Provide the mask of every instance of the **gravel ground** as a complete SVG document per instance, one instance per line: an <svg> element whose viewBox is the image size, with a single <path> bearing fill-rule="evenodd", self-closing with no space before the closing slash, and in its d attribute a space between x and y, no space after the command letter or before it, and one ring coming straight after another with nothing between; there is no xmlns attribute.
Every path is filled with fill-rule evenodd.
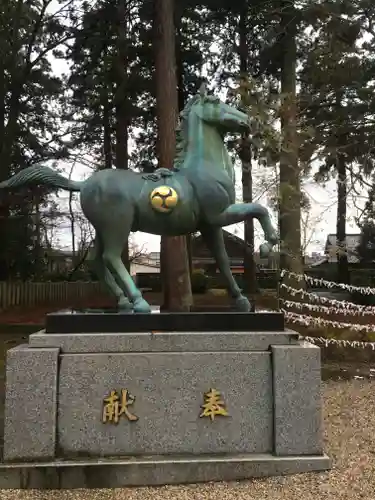
<svg viewBox="0 0 375 500"><path fill-rule="evenodd" d="M324 383L324 407L326 451L334 461L334 468L328 473L308 474L259 480L228 483L218 483L184 486L173 486L146 488L128 488L112 490L30 491L13 490L9 491L3 490L0 494L0 500L150 500L217 500L302 500L350 500L375 500L375 382L366 380L352 380L343 382L329 381Z"/></svg>

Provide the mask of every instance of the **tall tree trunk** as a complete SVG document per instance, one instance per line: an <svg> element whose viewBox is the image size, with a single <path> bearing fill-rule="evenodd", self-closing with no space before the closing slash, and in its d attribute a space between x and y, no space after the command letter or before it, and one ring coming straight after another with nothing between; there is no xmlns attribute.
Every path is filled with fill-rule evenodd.
<svg viewBox="0 0 375 500"><path fill-rule="evenodd" d="M104 168L109 169L113 167L112 148L112 122L111 118L112 110L112 105L110 97L110 91L109 86L107 82L107 76L110 69L107 62L108 60L107 46L105 46L102 53L102 57L104 61L103 66L103 73L104 73L100 99L103 107L103 119L102 123L103 129L103 146Z"/></svg>
<svg viewBox="0 0 375 500"><path fill-rule="evenodd" d="M128 62L127 17L126 4L126 0L118 0L117 13L117 53L115 62L116 68L116 88L115 99L116 121L116 168L128 169L128 130L129 122L127 96Z"/></svg>
<svg viewBox="0 0 375 500"><path fill-rule="evenodd" d="M9 98L6 91L3 95L3 110L7 116L2 117L0 151L1 162L0 163L0 181L7 179L12 174L11 170L14 144L17 139L17 132L20 107L20 100L22 93L24 81L21 76L22 70L19 66L19 62L22 36L20 37L19 32L22 19L24 4L23 0L18 0L14 4L6 6L2 13L5 25L9 23L10 33L10 38L5 44L3 41L1 50L2 62L6 68L8 74ZM9 225L14 221L9 219L11 202L11 196L2 196L0 202L0 239L2 242L2 247L0 251L0 280L6 280L9 274L8 262L9 260ZM6 78L4 70L2 75L4 88L6 90Z"/></svg>
<svg viewBox="0 0 375 500"><path fill-rule="evenodd" d="M0 172L0 181L7 179L12 173L12 166L14 146L18 137L18 123L20 108L20 100L23 86L18 83L16 77L12 83L13 88L8 103L8 113L7 122L3 129L3 141L1 145L0 155L1 159ZM2 242L2 249L0 252L0 279L5 280L8 275L8 268L9 252L8 243L9 239L7 235L8 231L7 226L14 223L10 216L10 208L12 204L12 195L1 196L0 205L0 238Z"/></svg>
<svg viewBox="0 0 375 500"><path fill-rule="evenodd" d="M244 241L245 245L244 258L244 276L245 290L254 295L256 291L256 270L254 256L254 226L252 217L244 220ZM249 137L249 133L245 133L242 138L240 155L242 163L242 182L243 202L253 202L252 189L252 166L251 149ZM247 29L248 7L248 2L244 1L240 14L239 23L239 45L240 67L241 78L248 79L248 65L249 51L247 39L248 33Z"/></svg>
<svg viewBox="0 0 375 500"><path fill-rule="evenodd" d="M175 12L175 29L176 33L175 42L176 72L177 87L178 97L177 95L178 105L178 111L180 112L184 109L186 101L186 95L184 83L184 71L182 49L182 40L181 23L181 19L182 15L181 6L176 5Z"/></svg>
<svg viewBox="0 0 375 500"><path fill-rule="evenodd" d="M8 74L10 95L7 104L8 111L7 116L7 122L3 131L3 141L1 145L1 158L0 181L8 178L11 172L11 167L14 144L17 138L17 129L20 110L20 101L23 89L28 76L28 64L30 55L28 52L26 63L24 58L21 54L22 39L19 33L20 27L22 23L24 3L23 0L18 0L10 9L7 20L10 24L10 43L5 45L9 50L9 54L4 54L6 62Z"/></svg>
<svg viewBox="0 0 375 500"><path fill-rule="evenodd" d="M43 274L42 258L41 237L41 224L40 201L40 190L35 188L33 195L34 214L33 219L34 224L33 225L34 232L33 236L34 246L34 275L36 279L40 279Z"/></svg>
<svg viewBox="0 0 375 500"><path fill-rule="evenodd" d="M281 0L281 31L283 35L282 42L281 89L283 100L281 111L282 147L280 158L280 191L279 195L280 231L280 268L299 274L303 274L303 263L301 247L301 207L300 174L298 158L296 92L296 62L297 58L296 43L296 11L292 3L288 0ZM288 281L291 286L300 287L303 283L293 279Z"/></svg>
<svg viewBox="0 0 375 500"><path fill-rule="evenodd" d="M73 267L75 266L76 260L76 237L75 216L73 206L73 192L69 192L69 203L70 225L71 233L72 255L72 259ZM73 163L69 174L69 180L71 180L75 164L76 163Z"/></svg>
<svg viewBox="0 0 375 500"><path fill-rule="evenodd" d="M176 38L175 43L176 65L177 85L177 89L178 111L180 112L184 109L186 102L186 93L184 83L184 71L182 49L181 19L182 13L181 6L175 6L175 24ZM190 276L190 280L191 278L193 269L192 260L192 255L191 234L185 235Z"/></svg>
<svg viewBox="0 0 375 500"><path fill-rule="evenodd" d="M8 119L4 131L4 140L1 151L2 157L2 164L0 174L0 180L4 180L9 177L11 173L11 169L13 152L13 148L17 138L18 121L20 109L20 100L23 88L22 84L15 83L15 88L12 92L9 101L9 106Z"/></svg>
<svg viewBox="0 0 375 500"><path fill-rule="evenodd" d="M337 281L340 283L349 283L349 278L348 259L346 239L346 223L347 201L347 172L345 160L342 154L338 154L337 159L337 197L338 195L337 212L336 239L337 253Z"/></svg>
<svg viewBox="0 0 375 500"><path fill-rule="evenodd" d="M128 134L129 122L127 96L128 48L127 31L127 15L126 0L118 0L117 13L117 55L115 63L116 65L116 77L117 81L115 99L116 129L116 168L124 169L128 169ZM123 262L130 273L129 247L128 242L126 242L122 255Z"/></svg>
<svg viewBox="0 0 375 500"><path fill-rule="evenodd" d="M5 66L0 59L0 151L2 151L4 142L5 119L6 115L5 113L6 107L6 97L5 74ZM0 56L2 59L3 55L0 48ZM1 38L0 41L1 44Z"/></svg>
<svg viewBox="0 0 375 500"><path fill-rule="evenodd" d="M0 58L1 56L0 65L0 152L3 152L5 141L5 130L6 108L6 92L5 69L5 44L0 46ZM0 236L2 243L6 242L7 226L7 221L9 214L9 210L3 198L0 202ZM2 245L0 252L0 279L3 280L7 278L7 248ZM7 178L6 171L4 168L5 171L0 172L0 178ZM1 39L0 44L5 43Z"/></svg>
<svg viewBox="0 0 375 500"><path fill-rule="evenodd" d="M172 168L175 154L175 130L178 106L176 74L174 10L174 0L155 0L154 8L155 64L156 86L156 104L158 128L158 153L159 165L165 168ZM178 311L188 311L192 304L192 297L185 237L162 237L161 248L161 273L163 282L164 296L163 309Z"/></svg>
<svg viewBox="0 0 375 500"><path fill-rule="evenodd" d="M112 168L112 148L111 133L110 110L110 105L108 95L108 90L106 89L105 91L106 95L102 97L104 98L103 107L103 134L104 138L103 143L104 168L108 169Z"/></svg>

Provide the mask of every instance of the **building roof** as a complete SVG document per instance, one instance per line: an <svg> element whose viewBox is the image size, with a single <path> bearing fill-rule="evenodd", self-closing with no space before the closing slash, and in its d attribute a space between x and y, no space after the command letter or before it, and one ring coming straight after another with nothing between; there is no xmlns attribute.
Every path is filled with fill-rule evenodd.
<svg viewBox="0 0 375 500"><path fill-rule="evenodd" d="M251 246L246 243L243 239L224 229L223 228L223 233L227 251L230 258L243 258L243 254L247 252L251 253ZM201 233L193 235L191 242L192 244L192 251L193 257L200 258L206 256L211 257L211 254L206 246L203 241Z"/></svg>

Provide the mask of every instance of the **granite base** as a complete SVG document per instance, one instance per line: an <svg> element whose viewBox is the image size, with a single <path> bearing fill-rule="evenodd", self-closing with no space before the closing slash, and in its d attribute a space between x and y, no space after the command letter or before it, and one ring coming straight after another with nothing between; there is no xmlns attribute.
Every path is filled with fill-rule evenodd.
<svg viewBox="0 0 375 500"><path fill-rule="evenodd" d="M33 484L37 481L48 482L49 477L59 484L68 484L70 475L74 484L94 484L96 480L110 487L110 481L123 486L133 484L162 484L256 477L329 468L329 461L323 452L320 388L320 349L310 344L299 341L296 333L288 329L277 332L172 332L150 333L143 332L82 334L53 334L42 331L31 336L28 344L11 349L8 355L5 412L4 459L7 465L0 472L0 489L5 476L26 477L25 484ZM220 392L220 408L225 408L224 414L204 413L207 393L213 389ZM115 390L122 409L118 422L108 417L105 400ZM126 391L125 399L121 399L122 391Z"/></svg>
<svg viewBox="0 0 375 500"><path fill-rule="evenodd" d="M59 461L35 464L16 464L0 466L0 489L45 489L118 488L130 486L151 486L181 484L188 484L215 481L229 481L312 472L323 472L331 467L330 459L326 456L310 456L276 457L269 454L260 455L245 455L218 457L213 456L199 457L160 457L136 458L125 460Z"/></svg>

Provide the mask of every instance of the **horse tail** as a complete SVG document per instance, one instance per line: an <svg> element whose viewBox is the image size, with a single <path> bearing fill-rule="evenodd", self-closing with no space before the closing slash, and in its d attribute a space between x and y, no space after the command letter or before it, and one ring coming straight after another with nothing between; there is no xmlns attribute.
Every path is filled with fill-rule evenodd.
<svg viewBox="0 0 375 500"><path fill-rule="evenodd" d="M44 185L51 188L60 188L69 191L80 191L84 182L84 181L79 182L70 180L48 167L40 165L35 165L37 166L28 167L6 180L0 183L0 189L7 189L12 190L22 186L33 185Z"/></svg>

